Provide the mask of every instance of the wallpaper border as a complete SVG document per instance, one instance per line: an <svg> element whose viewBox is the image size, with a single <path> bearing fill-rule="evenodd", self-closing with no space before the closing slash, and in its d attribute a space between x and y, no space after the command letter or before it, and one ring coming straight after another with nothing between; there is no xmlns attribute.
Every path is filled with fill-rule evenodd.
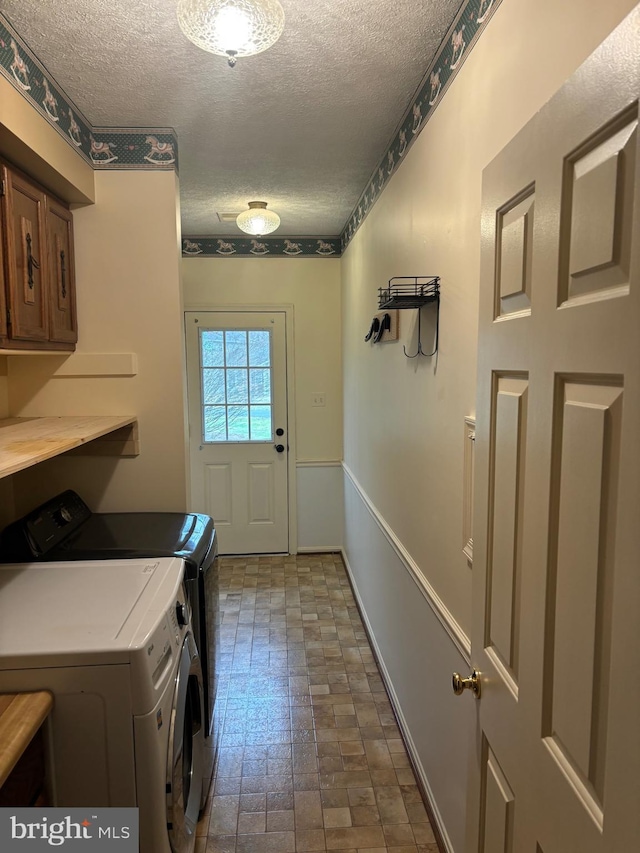
<svg viewBox="0 0 640 853"><path fill-rule="evenodd" d="M178 170L178 146L176 132L171 128L105 128L93 127L81 111L62 89L6 18L0 12L0 73L61 136L79 154L96 169Z"/></svg>
<svg viewBox="0 0 640 853"><path fill-rule="evenodd" d="M502 0L464 0L461 5L422 81L382 157L360 196L341 233L330 237L268 237L258 240L215 235L183 237L182 254L187 257L338 257L342 255L387 184L426 125ZM178 138L173 128L94 128L61 88L5 17L0 12L0 73L94 169L178 170Z"/></svg>
<svg viewBox="0 0 640 853"><path fill-rule="evenodd" d="M472 49L502 0L464 0L426 72L424 78L398 126L384 154L366 185L340 236L343 253L386 185L435 111Z"/></svg>
<svg viewBox="0 0 640 853"><path fill-rule="evenodd" d="M182 244L182 253L183 257L306 257L339 257L341 253L341 242L339 237L270 237L254 238L222 236L191 237L183 235Z"/></svg>

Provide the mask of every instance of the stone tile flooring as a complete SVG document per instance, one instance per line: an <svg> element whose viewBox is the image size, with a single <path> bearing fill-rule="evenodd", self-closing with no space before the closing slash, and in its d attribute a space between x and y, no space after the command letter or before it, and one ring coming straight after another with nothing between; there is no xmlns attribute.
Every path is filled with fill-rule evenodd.
<svg viewBox="0 0 640 853"><path fill-rule="evenodd" d="M271 557L227 558L220 559L221 655L219 692L221 736L219 758L207 811L199 824L195 853L309 853L335 850L344 853L435 853L438 849L394 716L360 618L340 555L334 554Z"/></svg>

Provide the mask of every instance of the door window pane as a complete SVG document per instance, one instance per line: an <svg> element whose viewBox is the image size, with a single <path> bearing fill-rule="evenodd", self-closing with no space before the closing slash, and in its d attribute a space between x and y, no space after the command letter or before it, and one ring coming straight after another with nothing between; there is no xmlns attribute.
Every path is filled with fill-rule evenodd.
<svg viewBox="0 0 640 853"><path fill-rule="evenodd" d="M218 406L204 406L204 442L226 441L227 436L226 429L226 407Z"/></svg>
<svg viewBox="0 0 640 853"><path fill-rule="evenodd" d="M248 395L247 371L243 369L229 369L226 371L227 385L227 401L229 404L236 403L248 404Z"/></svg>
<svg viewBox="0 0 640 853"><path fill-rule="evenodd" d="M271 406L250 406L250 415L251 439L255 441L270 441L272 437L271 410Z"/></svg>
<svg viewBox="0 0 640 853"><path fill-rule="evenodd" d="M206 404L223 404L226 402L225 389L225 371L222 369L203 368L203 402Z"/></svg>
<svg viewBox="0 0 640 853"><path fill-rule="evenodd" d="M223 332L206 330L202 332L201 337L202 363L203 367L224 367L224 347Z"/></svg>
<svg viewBox="0 0 640 853"><path fill-rule="evenodd" d="M202 403L203 407L203 442L269 442L273 440L272 386L271 365L271 330L222 330L200 329Z"/></svg>
<svg viewBox="0 0 640 853"><path fill-rule="evenodd" d="M271 389L270 385L271 373L269 369L250 369L250 398L252 404L267 403L271 403Z"/></svg>
<svg viewBox="0 0 640 853"><path fill-rule="evenodd" d="M249 439L249 429L248 406L228 406L227 413L228 441L245 441Z"/></svg>
<svg viewBox="0 0 640 853"><path fill-rule="evenodd" d="M247 366L247 333L244 331L229 331L225 333L225 343L226 367Z"/></svg>
<svg viewBox="0 0 640 853"><path fill-rule="evenodd" d="M267 331L249 331L249 365L257 367L263 366L270 367L270 333Z"/></svg>

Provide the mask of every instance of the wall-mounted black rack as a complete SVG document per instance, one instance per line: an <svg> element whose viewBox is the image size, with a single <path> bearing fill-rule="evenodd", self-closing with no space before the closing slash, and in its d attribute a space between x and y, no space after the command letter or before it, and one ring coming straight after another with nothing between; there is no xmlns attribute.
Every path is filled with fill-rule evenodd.
<svg viewBox="0 0 640 853"><path fill-rule="evenodd" d="M390 279L386 288L379 288L379 309L398 308L398 309L419 308L424 305L439 300L440 278L436 276L416 276L414 277L395 277Z"/></svg>
<svg viewBox="0 0 640 853"><path fill-rule="evenodd" d="M409 355L403 346L405 357L414 358L419 355L430 356L434 355L438 348L439 325L440 289L440 278L436 276L403 276L390 279L386 288L379 288L379 309L386 310L391 308L400 309L418 309L418 345L417 352L413 355ZM429 353L423 351L421 341L421 314L420 310L425 304L436 303L437 310L436 323L435 342L433 351Z"/></svg>

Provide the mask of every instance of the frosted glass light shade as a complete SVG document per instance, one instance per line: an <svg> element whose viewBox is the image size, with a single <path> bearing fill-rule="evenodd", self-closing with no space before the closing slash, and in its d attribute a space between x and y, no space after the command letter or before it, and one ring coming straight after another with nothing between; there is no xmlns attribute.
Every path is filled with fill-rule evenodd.
<svg viewBox="0 0 640 853"><path fill-rule="evenodd" d="M280 224L280 217L274 212L266 209L268 203L259 201L249 202L249 210L243 212L238 215L236 222L239 228L246 233L256 236L263 236L276 230Z"/></svg>
<svg viewBox="0 0 640 853"><path fill-rule="evenodd" d="M250 56L261 52L271 47L278 39L284 30L284 12L278 0L179 0L177 7L178 22L184 34L197 46L209 52L228 57L230 65L234 65L236 56Z"/></svg>

